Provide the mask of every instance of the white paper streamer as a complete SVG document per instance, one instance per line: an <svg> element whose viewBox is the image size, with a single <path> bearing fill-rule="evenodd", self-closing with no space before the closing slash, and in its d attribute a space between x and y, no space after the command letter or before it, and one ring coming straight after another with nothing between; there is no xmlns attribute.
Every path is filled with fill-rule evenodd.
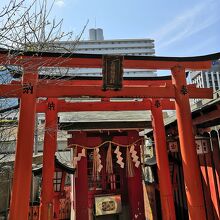
<svg viewBox="0 0 220 220"><path fill-rule="evenodd" d="M138 168L140 164L140 161L138 160L139 158L137 155L137 151L135 151L135 149L134 145L131 145L130 150L131 155L132 159L135 164L136 167Z"/></svg>
<svg viewBox="0 0 220 220"><path fill-rule="evenodd" d="M115 151L113 152L116 154L117 160L116 162L120 165L121 168L125 168L124 167L123 157L121 157L122 153L121 154L119 146L117 146Z"/></svg>
<svg viewBox="0 0 220 220"><path fill-rule="evenodd" d="M77 163L81 160L81 157L85 157L86 156L85 151L85 150L83 147L81 153L78 153L77 157L74 157L73 162L74 167L76 167Z"/></svg>
<svg viewBox="0 0 220 220"><path fill-rule="evenodd" d="M103 167L103 165L101 163L101 155L99 153L99 148L95 148L95 149L97 153L97 168L98 172L102 172L101 171Z"/></svg>

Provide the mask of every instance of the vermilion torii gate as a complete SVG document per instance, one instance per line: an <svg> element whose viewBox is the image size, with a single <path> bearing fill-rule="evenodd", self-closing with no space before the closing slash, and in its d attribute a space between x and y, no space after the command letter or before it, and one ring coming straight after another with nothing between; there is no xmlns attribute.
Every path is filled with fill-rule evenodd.
<svg viewBox="0 0 220 220"><path fill-rule="evenodd" d="M194 87L187 87L186 80L185 70L191 69L196 70L205 69L209 69L211 65L211 61L219 58L220 54L216 54L207 56L190 58L149 57L144 57L124 56L123 68L142 69L169 69L172 73L172 84L160 85L131 85L125 85L121 91L102 91L101 85L81 85L67 82L63 82L58 84L49 81L45 83L38 82L38 69L43 66L50 67L75 67L98 68L102 68L102 55L74 54L44 53L26 52L20 53L16 56L11 56L8 51L0 51L0 61L2 65L5 64L18 65L23 67L24 72L21 84L9 84L0 86L0 97L16 97L20 98L20 111L18 131L16 153L14 176L10 210L10 219L28 219L28 206L30 190L32 159L36 105L36 99L39 97L56 98L65 97L77 97L84 96L110 98L115 97L166 98L171 98L175 99L175 106L177 114L177 118L184 174L189 213L190 219L205 219L204 206L196 153L195 143L192 129L191 114L189 102L189 98L212 98L211 90L207 89L198 89ZM161 108L158 104L158 110L152 110L154 121L154 128L160 132L162 128L160 124L162 117L160 114ZM156 144L164 144L164 138L162 142L156 141ZM165 196L170 197L170 192L166 192ZM154 139L157 140L157 134ZM169 179L167 183L167 187L169 184ZM167 215L163 214L164 218Z"/></svg>
<svg viewBox="0 0 220 220"><path fill-rule="evenodd" d="M48 211L49 204L53 204L53 175L54 169L53 160L56 148L50 146L56 146L56 142L57 112L66 112L89 111L112 111L139 110L151 110L153 116L158 123L154 123L162 127L158 129L159 128L155 127L154 132L157 149L158 173L160 184L160 191L161 201L162 207L163 219L175 219L175 212L172 188L170 177L168 159L166 149L166 140L164 127L163 122L162 113L162 109L166 110L167 109L174 110L174 102L166 100L156 100L144 99L143 101L123 102L110 102L110 100L105 99L101 102L87 102L89 103L82 102L68 103L63 100L49 99L46 101L41 101L37 106L37 112L46 112L45 142L44 149L44 159L42 183L42 198L41 215L41 219L48 219ZM76 210L76 217L83 217L78 215ZM135 217L131 213L131 218ZM52 210L49 216L52 216ZM83 218L87 218L86 214ZM140 216L139 219L143 219ZM163 142L161 145L161 140Z"/></svg>

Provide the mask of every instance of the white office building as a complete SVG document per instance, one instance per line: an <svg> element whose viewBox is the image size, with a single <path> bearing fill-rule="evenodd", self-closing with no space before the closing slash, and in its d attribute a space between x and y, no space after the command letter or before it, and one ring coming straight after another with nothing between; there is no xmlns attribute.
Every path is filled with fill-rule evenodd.
<svg viewBox="0 0 220 220"><path fill-rule="evenodd" d="M213 88L213 90L214 92L220 89L220 60L216 60L218 61L213 61L211 70L205 71L194 71L190 72L190 76L191 82L197 85L197 87L202 88Z"/></svg>
<svg viewBox="0 0 220 220"><path fill-rule="evenodd" d="M68 51L76 53L97 54L120 55L146 56L154 56L155 54L154 44L154 40L146 38L140 39L124 39L104 40L103 30L99 28L95 29L89 29L89 40L85 40L76 42L70 41L60 41L53 44L53 50L60 52L64 52ZM147 70L139 69L141 70L133 69L124 69L124 76L137 77L156 76L156 72L151 70ZM101 76L101 69L95 68L89 69L75 68L67 73L73 75L90 76Z"/></svg>

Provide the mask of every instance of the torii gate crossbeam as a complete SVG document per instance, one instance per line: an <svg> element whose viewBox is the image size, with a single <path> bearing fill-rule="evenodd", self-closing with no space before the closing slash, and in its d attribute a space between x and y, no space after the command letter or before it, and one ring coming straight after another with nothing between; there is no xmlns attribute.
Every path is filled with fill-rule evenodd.
<svg viewBox="0 0 220 220"><path fill-rule="evenodd" d="M60 112L68 112L95 111L126 111L151 110L151 101L146 99L142 101L112 101L108 100L92 102L68 102L64 100L58 100L57 107L57 111ZM167 110L175 110L175 105L174 101L164 100L160 100L162 109ZM37 105L37 112L45 112L52 103L51 103L46 100L42 100L44 101L40 101Z"/></svg>
<svg viewBox="0 0 220 220"><path fill-rule="evenodd" d="M0 50L0 59L1 63L6 64L31 67L30 65L35 68L43 66L46 67L63 67L96 68L103 68L103 55L99 54L90 54L68 53L60 53L40 52L36 52L28 51L28 52L8 50ZM206 69L210 69L210 61L219 59L220 53L219 53L196 57L170 57L148 56L124 56L123 68L132 69L155 69L153 70L165 69L169 70L175 66L181 66L187 69L197 70Z"/></svg>
<svg viewBox="0 0 220 220"><path fill-rule="evenodd" d="M82 85L84 86L76 85L62 85L66 83L64 82L59 84L52 83L48 84L36 84L36 97L60 98L65 97L82 97L82 96L110 98L175 98L175 88L173 85L157 86L124 86L122 91L115 91L109 90L104 92L101 87L97 85ZM1 85L0 92L0 97L5 97L10 98L17 97L21 97L24 92L29 89L29 85L24 85L24 86L16 84L9 85ZM212 91L208 88L201 88L199 89L194 86L185 86L188 90L187 93L189 93L190 98L205 98L209 99L213 97ZM30 90L26 92L32 92ZM32 84L30 88L32 88Z"/></svg>

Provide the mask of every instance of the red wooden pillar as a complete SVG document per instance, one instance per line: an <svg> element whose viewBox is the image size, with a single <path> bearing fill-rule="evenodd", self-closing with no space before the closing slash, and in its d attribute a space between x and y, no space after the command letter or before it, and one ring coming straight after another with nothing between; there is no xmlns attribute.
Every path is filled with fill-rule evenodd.
<svg viewBox="0 0 220 220"><path fill-rule="evenodd" d="M143 193L142 175L141 168L141 164L138 168L134 166L134 177L129 177L127 178L128 190L128 194L130 210L130 219L135 220L145 220L144 202ZM139 132L133 131L128 131L128 143L130 144L134 142L139 138L138 133ZM136 152L137 150L137 155L139 158L140 161L140 144L136 144L135 149Z"/></svg>
<svg viewBox="0 0 220 220"><path fill-rule="evenodd" d="M75 202L76 212L76 219L79 220L87 220L89 219L88 214L88 181L87 162L87 157L81 157L81 159L77 164L76 176L75 181L75 193L76 193L75 197L76 201L73 202ZM78 136L76 137L78 140L82 140L80 142L83 146L87 146L87 141L86 132L78 132L73 134ZM81 153L82 149L80 148L79 147L76 151Z"/></svg>
<svg viewBox="0 0 220 220"><path fill-rule="evenodd" d="M56 150L57 148L57 99L48 99L47 106L48 104L47 109L45 115L46 120L45 127L44 145L43 154L43 160L42 181L41 203L40 212L40 219L43 220L52 220L53 218L53 212L54 208L53 207L54 191L53 182L55 167L54 159Z"/></svg>
<svg viewBox="0 0 220 220"><path fill-rule="evenodd" d="M160 193L161 205L163 220L175 220L176 218L175 213L175 209L173 195L171 180L170 175L169 165L167 151L166 142L166 138L163 119L162 109L161 104L159 100L152 100L151 104L152 120L153 131L156 150L156 155L158 172L159 184Z"/></svg>
<svg viewBox="0 0 220 220"><path fill-rule="evenodd" d="M80 219L87 220L88 218L88 185L87 166L87 159L86 157L82 157L80 161L78 162L77 171L77 176L75 181L76 199L76 219Z"/></svg>
<svg viewBox="0 0 220 220"><path fill-rule="evenodd" d="M10 213L9 220L27 220L28 218L30 192L32 173L32 161L34 138L35 117L36 109L36 85L38 77L37 69L31 70L24 68L24 72L22 80L23 91L20 100L20 109L18 129L15 160L14 171L12 192L11 196Z"/></svg>
<svg viewBox="0 0 220 220"><path fill-rule="evenodd" d="M177 119L178 128L182 160L184 176L186 193L188 206L188 210L190 219L195 220L201 220L206 218L204 206L203 194L199 166L194 137L193 130L191 114L189 99L189 96L187 88L186 79L185 68L178 66L172 68L172 82L175 88L175 103Z"/></svg>

